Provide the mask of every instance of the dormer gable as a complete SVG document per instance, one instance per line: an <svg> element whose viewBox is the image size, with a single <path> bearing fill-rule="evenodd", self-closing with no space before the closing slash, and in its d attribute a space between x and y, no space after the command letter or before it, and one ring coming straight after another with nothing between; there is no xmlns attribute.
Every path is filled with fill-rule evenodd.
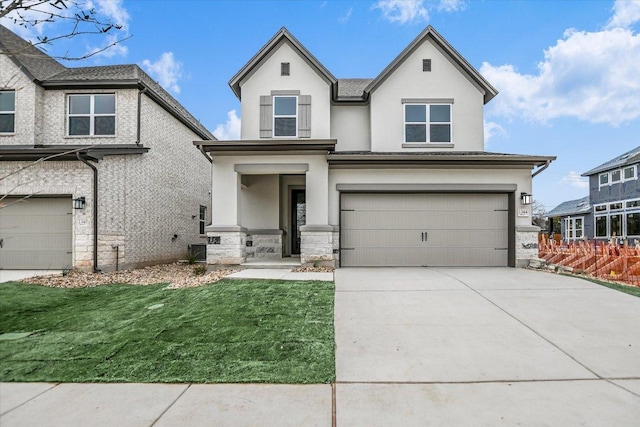
<svg viewBox="0 0 640 427"><path fill-rule="evenodd" d="M303 60L308 64L311 69L329 85L333 85L338 81L289 31L283 26L232 78L229 82L229 85L240 101L242 98L241 84L249 78L276 52L285 44L289 46Z"/></svg>
<svg viewBox="0 0 640 427"><path fill-rule="evenodd" d="M427 41L433 44L440 52L447 59L479 90L483 93L484 105L499 93L464 57L462 57L430 24L372 81L370 82L364 90L365 93L370 94L380 87L415 51ZM427 62L423 62L423 66L427 67ZM430 61L430 59L425 59L425 61ZM430 70L423 69L425 72Z"/></svg>

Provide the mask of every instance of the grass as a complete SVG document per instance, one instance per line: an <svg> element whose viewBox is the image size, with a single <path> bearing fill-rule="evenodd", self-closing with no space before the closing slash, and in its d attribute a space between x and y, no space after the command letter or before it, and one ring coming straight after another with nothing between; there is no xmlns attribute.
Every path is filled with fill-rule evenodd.
<svg viewBox="0 0 640 427"><path fill-rule="evenodd" d="M44 382L160 382L233 383L256 382L279 383L326 383L335 381L333 315L334 283L314 281L224 280L213 284L197 288L165 290L166 285L137 286L125 285L108 285L91 288L61 289L15 283L0 284L0 381Z"/></svg>
<svg viewBox="0 0 640 427"><path fill-rule="evenodd" d="M617 284L600 280L593 278L581 277L586 280L612 289L632 295L640 298L640 287L629 286ZM580 277L582 276L577 276Z"/></svg>

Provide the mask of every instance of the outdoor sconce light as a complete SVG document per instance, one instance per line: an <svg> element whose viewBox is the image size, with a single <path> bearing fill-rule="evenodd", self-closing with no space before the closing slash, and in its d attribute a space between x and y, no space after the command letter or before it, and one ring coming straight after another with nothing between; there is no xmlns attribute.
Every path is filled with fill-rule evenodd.
<svg viewBox="0 0 640 427"><path fill-rule="evenodd" d="M521 201L523 205L531 205L532 201L532 195L527 193L523 193L525 192L521 193Z"/></svg>
<svg viewBox="0 0 640 427"><path fill-rule="evenodd" d="M85 208L86 200L86 198L84 197L78 197L80 198L73 199L73 208L78 210L83 209Z"/></svg>

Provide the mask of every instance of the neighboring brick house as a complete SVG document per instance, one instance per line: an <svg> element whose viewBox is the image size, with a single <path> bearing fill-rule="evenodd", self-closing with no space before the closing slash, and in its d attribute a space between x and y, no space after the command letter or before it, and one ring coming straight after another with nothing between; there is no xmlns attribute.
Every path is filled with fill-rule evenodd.
<svg viewBox="0 0 640 427"><path fill-rule="evenodd" d="M582 174L589 179L589 195L581 200L585 202L580 209L565 209L570 202L565 202L546 214L550 220L560 219L562 239L568 241L582 239L596 239L609 240L613 238L629 239L633 244L640 243L640 146L604 163Z"/></svg>
<svg viewBox="0 0 640 427"><path fill-rule="evenodd" d="M556 158L484 152L483 106L498 93L436 30L429 26L374 79L336 79L310 52L283 27L228 83L242 104L241 141L197 141L193 142L213 157L212 226L208 228L207 262L211 264L239 264L252 257L298 257L303 264L322 263L346 266L526 266L529 258L537 256L537 227L532 226L530 203L532 178Z"/></svg>
<svg viewBox="0 0 640 427"><path fill-rule="evenodd" d="M59 269L70 268L111 270L180 259L187 253L188 245L205 243L204 226L209 223L211 167L209 159L191 144L194 139L214 140L214 136L171 96L136 65L125 65L71 68L65 67L0 25L0 199L0 269Z"/></svg>

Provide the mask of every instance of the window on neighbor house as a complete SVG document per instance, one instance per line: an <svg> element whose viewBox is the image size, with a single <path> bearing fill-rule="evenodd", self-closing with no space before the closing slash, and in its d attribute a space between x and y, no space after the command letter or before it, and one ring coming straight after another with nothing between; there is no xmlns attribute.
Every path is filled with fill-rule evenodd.
<svg viewBox="0 0 640 427"><path fill-rule="evenodd" d="M115 136L115 94L84 94L80 95L68 95L68 136Z"/></svg>
<svg viewBox="0 0 640 427"><path fill-rule="evenodd" d="M621 178L621 172L620 170L616 170L611 172L611 183L615 183L620 182Z"/></svg>
<svg viewBox="0 0 640 427"><path fill-rule="evenodd" d="M621 214L617 214L615 215L611 215L609 218L609 237L613 237L615 232L615 236L619 237L622 236L622 216Z"/></svg>
<svg viewBox="0 0 640 427"><path fill-rule="evenodd" d="M636 169L635 164L634 166L626 167L623 170L623 177L625 181L628 180L632 180L636 178Z"/></svg>
<svg viewBox="0 0 640 427"><path fill-rule="evenodd" d="M583 237L584 229L584 217L580 217L576 218L565 218L565 233L567 239L579 239Z"/></svg>
<svg viewBox="0 0 640 427"><path fill-rule="evenodd" d="M205 235L206 217L206 213L207 209L206 206L199 205L199 234L203 235L204 233Z"/></svg>
<svg viewBox="0 0 640 427"><path fill-rule="evenodd" d="M595 236L598 237L607 237L607 216L597 216L595 219Z"/></svg>
<svg viewBox="0 0 640 427"><path fill-rule="evenodd" d="M630 213L626 215L626 236L640 236L640 211L635 213Z"/></svg>
<svg viewBox="0 0 640 427"><path fill-rule="evenodd" d="M608 173L604 173L599 175L599 185L601 186L608 185L609 183L609 175Z"/></svg>
<svg viewBox="0 0 640 427"><path fill-rule="evenodd" d="M297 137L297 96L275 96L273 101L274 103L274 107L273 114L274 120L273 124L274 136L279 137Z"/></svg>
<svg viewBox="0 0 640 427"><path fill-rule="evenodd" d="M4 90L0 92L0 133L15 133L15 90Z"/></svg>
<svg viewBox="0 0 640 427"><path fill-rule="evenodd" d="M449 143L452 141L451 134L451 105L447 104L404 104L405 138L405 143Z"/></svg>

